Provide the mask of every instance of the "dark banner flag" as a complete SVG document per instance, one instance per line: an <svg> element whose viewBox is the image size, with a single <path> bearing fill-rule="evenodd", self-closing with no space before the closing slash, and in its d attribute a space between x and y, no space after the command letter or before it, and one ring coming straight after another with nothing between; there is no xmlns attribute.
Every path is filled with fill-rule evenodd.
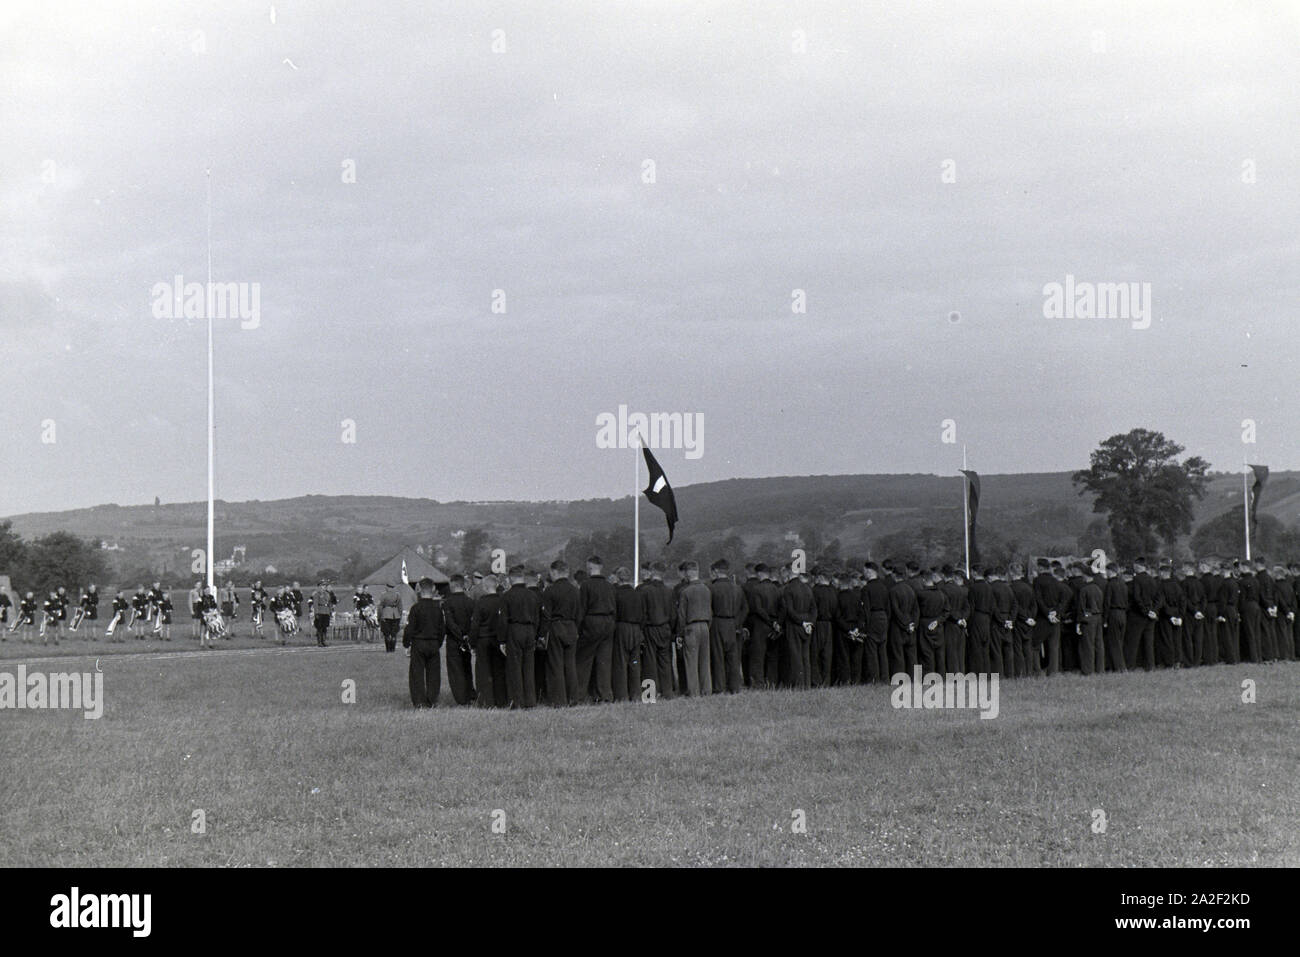
<svg viewBox="0 0 1300 957"><path fill-rule="evenodd" d="M649 484L643 491L649 501L665 513L669 534L667 544L671 544L678 516L674 493L661 467L648 448L643 446L642 449L648 470Z"/></svg>
<svg viewBox="0 0 1300 957"><path fill-rule="evenodd" d="M1249 519L1252 535L1256 535L1258 524L1257 512L1259 499L1269 475L1269 467L1261 465L1249 465L1254 474L1254 481L1250 496L1249 513Z"/></svg>
<svg viewBox="0 0 1300 957"><path fill-rule="evenodd" d="M962 473L966 479L968 491L968 529L971 560L973 564L979 564L979 556L976 539L976 521L980 495L980 480L976 471L963 469Z"/></svg>

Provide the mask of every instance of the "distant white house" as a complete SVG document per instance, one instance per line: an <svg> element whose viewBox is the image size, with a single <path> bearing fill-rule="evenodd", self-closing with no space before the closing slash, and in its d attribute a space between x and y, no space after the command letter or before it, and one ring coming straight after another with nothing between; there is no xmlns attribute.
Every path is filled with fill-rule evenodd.
<svg viewBox="0 0 1300 957"><path fill-rule="evenodd" d="M273 565L268 564L264 570L264 574L278 574L278 569Z"/></svg>
<svg viewBox="0 0 1300 957"><path fill-rule="evenodd" d="M100 545L101 550L110 551L125 551L119 544L115 543L110 544L106 541L101 540Z"/></svg>

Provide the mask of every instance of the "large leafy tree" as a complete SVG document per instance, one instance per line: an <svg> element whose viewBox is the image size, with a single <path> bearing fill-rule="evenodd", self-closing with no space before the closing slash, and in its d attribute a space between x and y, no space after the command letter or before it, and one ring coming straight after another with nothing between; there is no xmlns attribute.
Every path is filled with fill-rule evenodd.
<svg viewBox="0 0 1300 957"><path fill-rule="evenodd" d="M12 587L22 592L27 586L28 546L18 534L13 531L11 520L0 521L0 574L10 576Z"/></svg>
<svg viewBox="0 0 1300 957"><path fill-rule="evenodd" d="M25 587L45 592L64 586L76 596L76 590L93 582L102 584L107 572L107 567L101 551L95 544L64 531L56 531L32 542L28 548L28 558Z"/></svg>
<svg viewBox="0 0 1300 957"><path fill-rule="evenodd" d="M1081 494L1093 494L1093 512L1106 514L1116 557L1127 560L1156 549L1161 539L1170 545L1191 530L1194 501L1204 497L1208 463L1196 456L1177 461L1184 448L1157 432L1140 428L1105 439L1090 455L1090 468L1073 473L1072 479Z"/></svg>

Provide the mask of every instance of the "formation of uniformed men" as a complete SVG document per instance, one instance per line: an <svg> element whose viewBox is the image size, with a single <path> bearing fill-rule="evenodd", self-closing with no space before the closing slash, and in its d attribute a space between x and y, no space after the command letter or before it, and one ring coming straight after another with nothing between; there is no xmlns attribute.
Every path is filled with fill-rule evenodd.
<svg viewBox="0 0 1300 957"><path fill-rule="evenodd" d="M1039 559L1028 574L1022 564L974 568L969 579L953 566L923 569L914 563L866 562L861 569L818 565L806 574L754 563L739 584L725 559L711 565L706 582L694 561L679 565L679 581L669 587L663 563L647 564L637 587L624 567L607 576L597 555L572 579L564 561L552 563L545 586L539 573L518 564L501 584L494 576L452 577L450 595L439 600L430 581L420 616L409 621L402 643L413 649L410 688L416 706L436 705L441 686L437 650L444 644L451 693L457 704L502 707L561 706L775 687L802 688L887 681L920 665L926 673L997 673L1005 679L1078 670L1081 674L1297 658L1300 565L1267 567L1263 562L1159 563L1153 575L1144 559L1100 569L1088 563Z"/></svg>

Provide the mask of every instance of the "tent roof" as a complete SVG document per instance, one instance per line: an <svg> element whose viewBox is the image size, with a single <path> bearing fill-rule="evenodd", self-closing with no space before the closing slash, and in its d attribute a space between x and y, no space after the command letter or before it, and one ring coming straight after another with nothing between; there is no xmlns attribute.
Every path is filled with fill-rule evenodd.
<svg viewBox="0 0 1300 957"><path fill-rule="evenodd" d="M448 582L448 576L418 554L410 547L405 547L376 570L361 579L363 585L383 585L390 580L399 587L403 581L401 576L403 560L405 560L408 580L413 586L420 578L428 577L436 584L444 584Z"/></svg>

